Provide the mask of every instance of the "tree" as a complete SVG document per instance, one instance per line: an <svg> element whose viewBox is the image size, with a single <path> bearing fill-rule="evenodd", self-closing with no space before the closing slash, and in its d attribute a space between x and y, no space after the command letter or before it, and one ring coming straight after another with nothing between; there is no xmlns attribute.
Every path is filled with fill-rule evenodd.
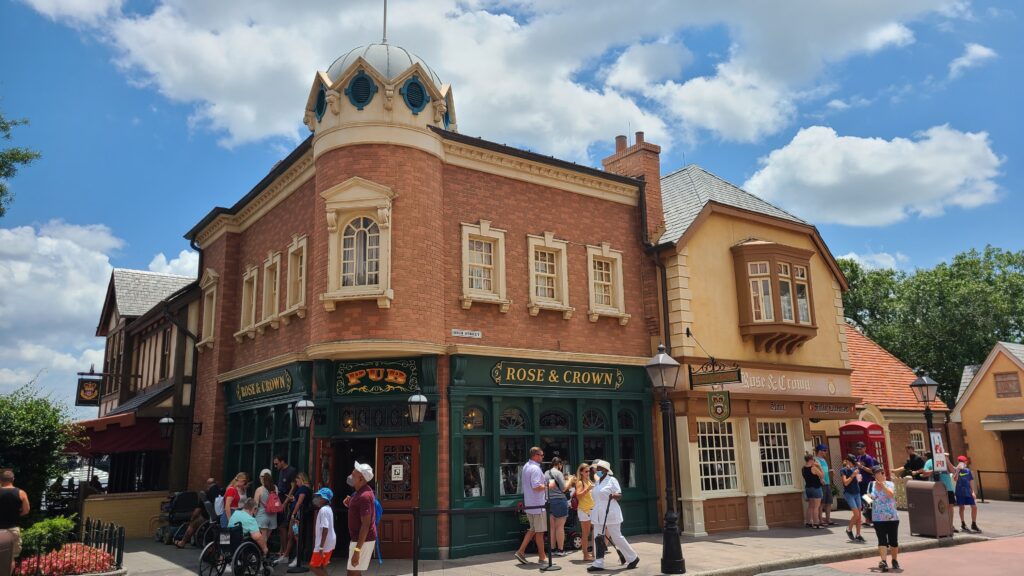
<svg viewBox="0 0 1024 576"><path fill-rule="evenodd" d="M16 485L26 491L34 510L38 510L40 499L50 480L63 474L67 446L79 439L79 428L73 424L67 407L47 396L41 396L34 380L28 384L8 394L0 395L0 468L13 468L16 478Z"/></svg>
<svg viewBox="0 0 1024 576"><path fill-rule="evenodd" d="M850 289L843 297L846 314L871 338L910 366L924 368L940 385L939 394L950 406L955 402L963 366L982 362L997 341L1019 342L1024 336L1024 252L1006 251L989 246L982 252L971 250L957 255L948 263L942 263L931 269L919 269L910 274L892 270L867 270L851 260L840 260L840 266L850 283Z"/></svg>
<svg viewBox="0 0 1024 576"><path fill-rule="evenodd" d="M7 181L15 176L19 167L23 165L28 165L40 157L39 153L30 149L21 147L9 147L0 149L0 218L6 214L6 209L13 197L7 185ZM8 121L0 111L0 136L4 140L11 141L12 128L29 123L24 119L9 120Z"/></svg>

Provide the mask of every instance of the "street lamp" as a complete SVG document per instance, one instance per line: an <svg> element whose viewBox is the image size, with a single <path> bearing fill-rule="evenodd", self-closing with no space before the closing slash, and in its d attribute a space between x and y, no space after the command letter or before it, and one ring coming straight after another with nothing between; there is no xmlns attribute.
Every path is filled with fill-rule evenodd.
<svg viewBox="0 0 1024 576"><path fill-rule="evenodd" d="M165 439L169 439L172 435L175 422L173 418L169 416L165 416L158 421L159 430L161 438Z"/></svg>
<svg viewBox="0 0 1024 576"><path fill-rule="evenodd" d="M314 403L307 399L303 399L296 402L293 408L297 426L303 432L300 437L301 441L300 453L304 454L308 435L308 431L312 422L315 409ZM296 565L287 569L286 573L304 573L309 572L309 568L303 565L302 561L303 551L303 542L306 538L305 527L305 521L300 524L300 533L296 534Z"/></svg>
<svg viewBox="0 0 1024 576"><path fill-rule="evenodd" d="M415 425L418 431L422 432L422 423L424 422L429 403L428 398L422 394L416 393L408 398L407 402L408 406L408 415L411 423ZM421 544L420 515L420 508L418 504L413 508L413 522L414 528L413 543L414 547L413 554L413 568L412 572L414 576L418 576L419 560ZM422 433L421 438L417 445L416 465L422 470L420 459L421 452Z"/></svg>
<svg viewBox="0 0 1024 576"><path fill-rule="evenodd" d="M918 402L924 403L924 413L928 432L930 435L933 425L933 414L929 405L935 401L938 388L938 383L929 377L924 370L919 368L916 373L917 377L910 386Z"/></svg>
<svg viewBox="0 0 1024 576"><path fill-rule="evenodd" d="M424 395L416 393L408 398L409 416L411 423L418 425L423 423L427 410L429 401Z"/></svg>
<svg viewBox="0 0 1024 576"><path fill-rule="evenodd" d="M296 415L298 427L304 430L309 428L311 423L315 407L313 402L304 398L303 400L297 401L294 408Z"/></svg>
<svg viewBox="0 0 1024 576"><path fill-rule="evenodd" d="M666 488L666 509L663 536L663 548L661 562L661 573L666 574L682 574L686 572L679 532L678 517L675 507L674 482L671 434L671 402L668 396L668 391L675 388L681 365L665 352L665 345L659 344L657 354L646 364L645 368L653 386L661 391L660 409L662 414Z"/></svg>

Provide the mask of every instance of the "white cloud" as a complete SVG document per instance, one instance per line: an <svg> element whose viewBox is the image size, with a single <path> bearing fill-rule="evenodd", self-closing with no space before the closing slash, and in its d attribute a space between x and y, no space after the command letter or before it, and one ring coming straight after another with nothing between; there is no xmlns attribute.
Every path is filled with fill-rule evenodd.
<svg viewBox="0 0 1024 576"><path fill-rule="evenodd" d="M997 57L997 53L992 49L982 45L974 43L967 43L963 54L950 62L949 67L949 79L955 79L961 76L965 70L977 67Z"/></svg>
<svg viewBox="0 0 1024 576"><path fill-rule="evenodd" d="M862 267L870 269L894 269L901 268L909 262L909 257L901 253L897 252L895 254L886 252L871 252L860 254L851 251L839 258L851 259L859 263Z"/></svg>
<svg viewBox="0 0 1024 576"><path fill-rule="evenodd" d="M608 69L606 81L609 86L625 90L641 91L652 84L678 78L684 67L692 62L693 56L685 46L677 42L661 41L648 44L636 44L627 48Z"/></svg>
<svg viewBox="0 0 1024 576"><path fill-rule="evenodd" d="M93 24L102 18L119 11L124 0L21 0L37 11L55 20L63 20L75 23Z"/></svg>
<svg viewBox="0 0 1024 576"><path fill-rule="evenodd" d="M157 254L151 261L148 266L148 271L184 276L197 277L198 271L199 256L197 252L189 250L182 250L177 257L168 261L166 257L162 252Z"/></svg>
<svg viewBox="0 0 1024 576"><path fill-rule="evenodd" d="M72 402L76 378L75 372L88 370L90 364L102 365L103 341L94 337L112 268L108 254L124 244L104 225L75 225L56 220L37 227L0 228L0 322L0 392L7 392L26 383L41 372L39 383L44 391L53 393L57 399Z"/></svg>
<svg viewBox="0 0 1024 576"><path fill-rule="evenodd" d="M849 109L851 106L847 103L840 99L834 99L829 101L826 105L829 109L840 111Z"/></svg>
<svg viewBox="0 0 1024 576"><path fill-rule="evenodd" d="M840 136L830 127L814 126L800 130L790 143L761 159L762 168L743 185L747 190L780 204L810 221L860 226L883 226L898 222L913 214L925 217L941 215L947 206L970 208L996 201L998 188L994 179L1003 160L993 152L987 133L960 132L945 125L930 128L911 139L903 138L886 139Z"/></svg>
<svg viewBox="0 0 1024 576"><path fill-rule="evenodd" d="M727 140L752 141L777 133L790 123L803 94L814 93L822 68L856 54L898 48L914 40L908 23L957 4L954 0L867 0L856 3L792 0L784 10L769 2L744 3L703 0L689 3L683 11L674 0L654 0L640 4L617 1L578 3L521 0L511 5L484 0L393 1L389 15L389 40L421 55L454 87L462 131L588 162L594 142L607 143L628 124L647 132L649 140L671 147L673 135L710 135ZM297 141L302 134L302 110L313 73L353 46L380 39L380 3L338 3L327 0L285 3L262 0L232 3L201 0L160 0L140 13L123 13L115 1L93 4L89 11L68 0L31 0L43 14L88 25L116 51L117 59L131 82L151 87L172 101L193 106L192 126L222 134L222 145L231 146L273 138ZM729 30L729 55L709 75L684 77L692 56L678 39L688 30L717 26Z"/></svg>

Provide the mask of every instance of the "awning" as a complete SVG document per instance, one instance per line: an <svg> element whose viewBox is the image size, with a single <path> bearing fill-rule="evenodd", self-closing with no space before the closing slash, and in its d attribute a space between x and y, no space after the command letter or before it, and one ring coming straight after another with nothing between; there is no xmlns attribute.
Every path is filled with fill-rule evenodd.
<svg viewBox="0 0 1024 576"><path fill-rule="evenodd" d="M1007 414L1003 415L989 415L982 419L981 423L986 431L1007 431L1024 430L1024 414Z"/></svg>
<svg viewBox="0 0 1024 576"><path fill-rule="evenodd" d="M69 451L85 456L146 451L170 451L170 440L161 437L157 418L136 418L135 413L125 413L76 423L84 429L84 441L68 446Z"/></svg>

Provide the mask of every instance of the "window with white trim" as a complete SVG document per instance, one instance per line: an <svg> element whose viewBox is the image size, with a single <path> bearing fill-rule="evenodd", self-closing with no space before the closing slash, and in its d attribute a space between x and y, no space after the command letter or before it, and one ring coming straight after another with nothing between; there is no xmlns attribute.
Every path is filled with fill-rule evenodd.
<svg viewBox="0 0 1024 576"><path fill-rule="evenodd" d="M781 319L785 322L794 322L794 313L792 284L790 274L790 264L781 262L777 264L779 280L779 292Z"/></svg>
<svg viewBox="0 0 1024 576"><path fill-rule="evenodd" d="M793 469L792 458L788 434L787 423L782 421L758 421L757 426L762 485L767 487L793 486Z"/></svg>
<svg viewBox="0 0 1024 576"><path fill-rule="evenodd" d="M335 310L338 302L349 300L375 300L379 308L389 308L394 295L391 285L391 224L392 204L395 194L390 188L358 177L354 177L321 193L325 201L328 232L328 290L319 297L327 311Z"/></svg>
<svg viewBox="0 0 1024 576"><path fill-rule="evenodd" d="M500 312L508 312L512 301L508 300L505 267L505 231L491 227L491 221L481 219L478 224L462 223L462 307L467 310L476 302L498 304Z"/></svg>
<svg viewBox="0 0 1024 576"><path fill-rule="evenodd" d="M738 475L736 449L734 443L733 426L732 422L720 422L709 420L698 420L697 425L698 451L698 466L702 491L708 492L736 490L738 486Z"/></svg>
<svg viewBox="0 0 1024 576"><path fill-rule="evenodd" d="M541 309L555 310L562 313L564 319L570 319L575 309L569 305L567 254L568 242L555 239L553 232L545 232L543 236L528 235L530 282L529 314L536 316Z"/></svg>
<svg viewBox="0 0 1024 576"><path fill-rule="evenodd" d="M289 316L295 315L301 318L305 317L306 304L305 299L306 286L307 246L307 237L295 235L289 247L287 253L287 268L285 309L282 313L282 320L287 324Z"/></svg>
<svg viewBox="0 0 1024 576"><path fill-rule="evenodd" d="M600 316L616 317L621 325L626 325L631 317L625 311L623 286L622 251L611 249L609 243L604 242L599 246L587 246L589 291L590 295L590 303L588 313L588 317L591 322L597 322Z"/></svg>
<svg viewBox="0 0 1024 576"><path fill-rule="evenodd" d="M259 270L256 266L250 266L242 277L242 290L240 320L240 330L234 334L236 340L241 342L244 337L255 338L256 299L257 281Z"/></svg>
<svg viewBox="0 0 1024 576"><path fill-rule="evenodd" d="M923 431L913 430L909 434L909 444L914 448L916 452L923 454L926 451L925 438Z"/></svg>
<svg viewBox="0 0 1024 576"><path fill-rule="evenodd" d="M277 330L279 323L279 303L280 271L281 253L269 253L263 264L263 288L261 312L262 318L256 329L261 333L267 325Z"/></svg>
<svg viewBox="0 0 1024 576"><path fill-rule="evenodd" d="M212 348L214 344L214 336L217 293L217 287L219 276L216 272L211 269L207 268L204 273L200 281L200 287L203 293L202 308L201 339L197 344L198 351L202 351L205 348Z"/></svg>
<svg viewBox="0 0 1024 576"><path fill-rule="evenodd" d="M769 265L767 261L748 263L748 273L750 285L753 322L774 322L771 285L771 279L769 275Z"/></svg>
<svg viewBox="0 0 1024 576"><path fill-rule="evenodd" d="M798 321L802 324L811 324L812 321L811 316L809 300L809 290L807 278L807 271L806 267L800 266L793 266L795 281L795 293L797 305Z"/></svg>

